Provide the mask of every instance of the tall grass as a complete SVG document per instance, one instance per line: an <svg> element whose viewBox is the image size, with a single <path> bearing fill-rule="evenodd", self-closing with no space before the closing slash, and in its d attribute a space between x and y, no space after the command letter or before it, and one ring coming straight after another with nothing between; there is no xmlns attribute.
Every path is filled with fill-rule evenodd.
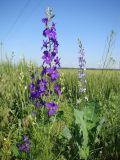
<svg viewBox="0 0 120 160"><path fill-rule="evenodd" d="M78 93L77 70L67 70L61 69L58 71L64 75L60 81L64 87L63 92L63 97L61 102L60 111L65 113L58 115L60 116L59 120L51 124L46 125L36 121L31 117L31 113L34 111L34 107L29 98L29 92L28 85L30 82L30 71L32 68L36 69L35 65L28 66L25 60L22 61L17 64L14 64L8 60L4 62L1 62L0 67L0 129L0 159L5 160L21 159L16 146L20 138L21 134L25 131L27 127L33 128L31 133L30 133L32 141L31 140L32 147L30 155L22 155L24 159L35 159L48 160L52 159L55 160L80 159L80 158L75 151L69 150L68 146L75 147L71 145L72 139L69 143L61 137L65 126L73 128L74 115L73 110L76 106L76 101L79 95ZM120 71L112 70L113 71L97 70L87 70L87 95L89 95L89 101L86 105L90 107L95 106L95 114L98 117L94 127L88 132L89 140L88 138L89 152L89 159L93 160L94 159L114 159L119 160L120 158L120 119L119 117L120 113ZM48 138L48 133L49 129L51 130L50 134L50 138ZM89 116L93 116L90 113ZM71 157L68 156L70 153ZM84 106L80 106L80 108ZM23 126L23 130L21 129Z"/></svg>

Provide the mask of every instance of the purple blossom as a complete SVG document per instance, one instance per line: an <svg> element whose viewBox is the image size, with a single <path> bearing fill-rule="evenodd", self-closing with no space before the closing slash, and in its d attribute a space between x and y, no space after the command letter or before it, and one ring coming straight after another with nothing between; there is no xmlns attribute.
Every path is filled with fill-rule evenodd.
<svg viewBox="0 0 120 160"><path fill-rule="evenodd" d="M26 142L28 141L28 137L25 135L23 135L22 138L23 141Z"/></svg>
<svg viewBox="0 0 120 160"><path fill-rule="evenodd" d="M36 99L40 97L41 93L37 90L31 92L31 97L32 99Z"/></svg>
<svg viewBox="0 0 120 160"><path fill-rule="evenodd" d="M46 26L48 23L48 18L43 18L42 21Z"/></svg>
<svg viewBox="0 0 120 160"><path fill-rule="evenodd" d="M41 74L43 77L47 72L47 68L45 67L43 67Z"/></svg>
<svg viewBox="0 0 120 160"><path fill-rule="evenodd" d="M34 80L35 77L34 74L31 74L31 80Z"/></svg>
<svg viewBox="0 0 120 160"><path fill-rule="evenodd" d="M44 56L43 54L42 59L45 61L42 63L50 64L50 63L52 59L51 55L48 51L44 51Z"/></svg>
<svg viewBox="0 0 120 160"><path fill-rule="evenodd" d="M50 64L56 55L56 52L51 52L51 53L47 51L44 51L44 55L42 57L43 61L44 59L43 63Z"/></svg>
<svg viewBox="0 0 120 160"><path fill-rule="evenodd" d="M56 31L55 25L56 24L52 22L52 27L50 28L54 31Z"/></svg>
<svg viewBox="0 0 120 160"><path fill-rule="evenodd" d="M35 107L38 108L40 107L40 103L38 102L34 102Z"/></svg>
<svg viewBox="0 0 120 160"><path fill-rule="evenodd" d="M56 114L58 107L58 105L56 104L52 101L46 104L48 105L46 107L48 108L48 112L49 116Z"/></svg>
<svg viewBox="0 0 120 160"><path fill-rule="evenodd" d="M59 45L57 40L55 40L57 39L53 40L54 50L57 54L58 52L58 47Z"/></svg>
<svg viewBox="0 0 120 160"><path fill-rule="evenodd" d="M60 58L56 57L56 59L54 59L55 64L59 66L60 68Z"/></svg>
<svg viewBox="0 0 120 160"><path fill-rule="evenodd" d="M22 138L22 143L17 145L20 152L29 152L30 150L30 146L31 148L30 143L27 136L25 134Z"/></svg>
<svg viewBox="0 0 120 160"><path fill-rule="evenodd" d="M40 91L43 92L45 91L45 86L44 85L40 85Z"/></svg>
<svg viewBox="0 0 120 160"><path fill-rule="evenodd" d="M31 92L32 91L33 91L35 86L34 83L30 83L29 87Z"/></svg>
<svg viewBox="0 0 120 160"><path fill-rule="evenodd" d="M43 80L39 80L39 78L36 82L36 85L32 83L31 82L29 89L30 87L30 94L32 99L36 99L39 98L39 97L44 95L47 87L48 82L47 82L45 78L41 79Z"/></svg>
<svg viewBox="0 0 120 160"><path fill-rule="evenodd" d="M44 103L46 102L41 99L39 99L39 101L34 102L34 106L35 104L36 108L39 108L45 106L46 103Z"/></svg>
<svg viewBox="0 0 120 160"><path fill-rule="evenodd" d="M50 75L51 79L52 80L57 80L55 79L59 78L59 74L56 68L54 67L52 68L48 68L47 71L49 77Z"/></svg>
<svg viewBox="0 0 120 160"><path fill-rule="evenodd" d="M51 57L53 60L56 55L56 52L53 51L51 54Z"/></svg>
<svg viewBox="0 0 120 160"><path fill-rule="evenodd" d="M57 84L55 84L54 87L55 93L56 91L59 96L61 95L61 85Z"/></svg>
<svg viewBox="0 0 120 160"><path fill-rule="evenodd" d="M43 40L43 47L45 47L47 49L49 43L48 42Z"/></svg>
<svg viewBox="0 0 120 160"><path fill-rule="evenodd" d="M40 79L37 79L37 84L39 85L41 81Z"/></svg>
<svg viewBox="0 0 120 160"><path fill-rule="evenodd" d="M47 28L43 31L43 35L46 37L47 35L49 39L54 40L56 39L56 32L52 29Z"/></svg>

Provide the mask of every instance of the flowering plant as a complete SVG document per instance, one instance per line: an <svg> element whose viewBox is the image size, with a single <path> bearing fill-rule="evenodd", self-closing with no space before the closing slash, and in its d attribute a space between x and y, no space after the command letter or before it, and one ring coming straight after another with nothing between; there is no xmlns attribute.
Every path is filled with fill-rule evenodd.
<svg viewBox="0 0 120 160"><path fill-rule="evenodd" d="M58 108L58 104L55 102L54 101L59 98L59 97L61 94L61 85L56 81L60 78L59 73L57 69L58 68L60 67L60 58L57 56L58 52L58 45L56 30L55 23L52 22L52 19L54 16L52 12L52 9L48 8L46 11L46 17L42 19L43 24L44 22L45 28L43 31L43 35L46 39L47 40L43 40L43 47L42 45L43 54L42 58L43 62L42 65L41 78L35 79L35 75L33 73L31 76L32 82L30 85L30 95L35 105L35 106L39 108L44 106L48 111L48 115L50 116L56 114ZM58 97L58 98L54 98L57 97L52 95L57 95Z"/></svg>
<svg viewBox="0 0 120 160"><path fill-rule="evenodd" d="M78 41L78 42L80 50L79 53L80 53L79 57L78 61L79 59L79 65L78 76L79 82L78 80L79 94L79 100L78 98L77 103L82 103L80 102L85 100L88 101L88 97L86 95L86 82L87 84L86 77L86 71L85 73L86 69L86 66L85 53L81 42L79 38ZM83 100L82 98L83 96Z"/></svg>

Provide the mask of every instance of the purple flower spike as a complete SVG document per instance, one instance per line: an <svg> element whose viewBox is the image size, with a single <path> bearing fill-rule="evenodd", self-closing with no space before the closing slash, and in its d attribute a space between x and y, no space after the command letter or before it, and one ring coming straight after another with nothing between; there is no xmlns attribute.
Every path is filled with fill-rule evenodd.
<svg viewBox="0 0 120 160"><path fill-rule="evenodd" d="M58 106L57 104L56 104L52 101L48 103L48 99L51 99L53 95L57 93L58 96L62 95L61 94L61 87L58 83L57 81L59 78L59 73L57 69L59 66L60 68L60 58L58 58L58 47L59 45L57 39L56 28L55 23L52 22L52 19L54 16L51 9L48 9L46 12L47 17L43 18L42 20L43 24L44 22L45 28L43 31L43 35L46 39L47 40L43 40L43 44L41 48L43 51L42 59L43 61L42 66L42 70L39 78L38 71L37 74L38 77L34 77L36 76L36 74L34 74L31 76L32 80L31 80L32 82L29 87L31 100L33 101L33 103L36 107L36 109L41 109L41 107L45 107L48 109L48 113L50 116L56 114ZM24 147L24 144L23 147L21 144L21 151ZM49 96L51 97L48 97ZM49 98L46 98L47 97Z"/></svg>
<svg viewBox="0 0 120 160"><path fill-rule="evenodd" d="M81 98L82 101L87 100L88 100L88 97L86 95L86 74L85 69L86 71L86 66L85 53L81 42L78 38L79 48L80 48L78 60L79 61L79 65L78 78L79 93L79 94L81 97L78 98L80 99ZM79 99L78 102L80 103Z"/></svg>

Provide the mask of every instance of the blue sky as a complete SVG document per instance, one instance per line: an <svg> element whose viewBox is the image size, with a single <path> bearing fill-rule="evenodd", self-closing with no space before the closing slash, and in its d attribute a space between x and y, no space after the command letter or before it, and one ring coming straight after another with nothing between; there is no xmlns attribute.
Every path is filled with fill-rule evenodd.
<svg viewBox="0 0 120 160"><path fill-rule="evenodd" d="M110 33L112 29L116 32L115 44L113 52L113 57L120 61L120 8L120 0L0 0L0 41L3 41L4 45L3 51L10 56L13 50L15 55L15 61L18 61L23 54L28 61L30 59L39 65L43 62L41 60L42 54L41 49L43 38L42 33L44 26L41 22L41 20L44 16L44 11L48 5L49 6L52 7L56 16L55 15L54 21L56 25L59 44L59 57L61 57L61 63L62 67L78 67L78 52L79 50L77 42L77 38L79 37L83 44L86 53L87 67L98 67L100 61L102 57L105 44L106 38Z"/></svg>

